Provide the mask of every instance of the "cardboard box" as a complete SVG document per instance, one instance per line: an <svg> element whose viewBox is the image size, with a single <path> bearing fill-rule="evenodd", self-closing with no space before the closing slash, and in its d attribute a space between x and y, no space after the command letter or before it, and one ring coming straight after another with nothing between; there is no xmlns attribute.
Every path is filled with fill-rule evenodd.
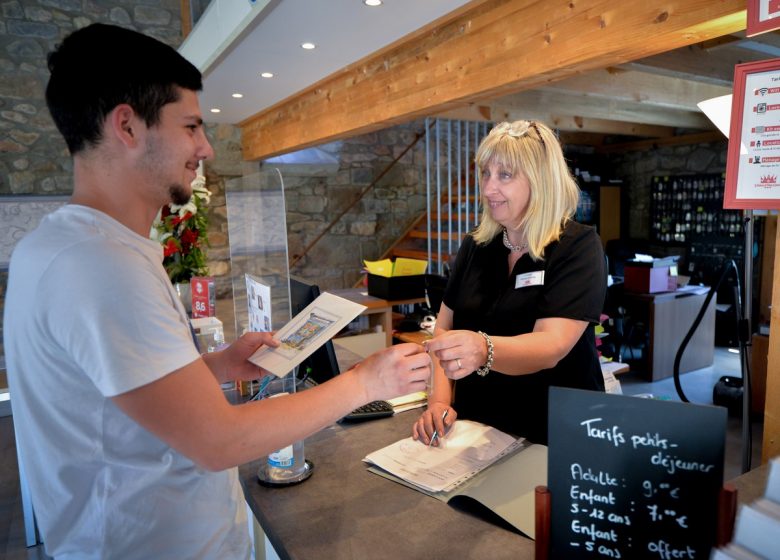
<svg viewBox="0 0 780 560"><path fill-rule="evenodd" d="M425 298L425 275L396 276L388 277L368 274L368 294L375 297L391 301Z"/></svg>
<svg viewBox="0 0 780 560"><path fill-rule="evenodd" d="M626 265L624 269L624 288L626 292L641 293L652 293L672 291L676 290L677 286L677 275L671 272L676 271L676 267L656 267L630 266Z"/></svg>

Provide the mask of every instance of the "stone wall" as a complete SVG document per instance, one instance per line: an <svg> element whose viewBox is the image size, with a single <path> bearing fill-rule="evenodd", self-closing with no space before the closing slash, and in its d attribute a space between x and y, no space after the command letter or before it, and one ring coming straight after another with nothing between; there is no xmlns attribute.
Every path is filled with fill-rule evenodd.
<svg viewBox="0 0 780 560"><path fill-rule="evenodd" d="M94 22L112 23L141 31L177 48L181 40L180 0L113 1L73 0L7 0L0 3L0 70L2 76L0 83L0 195L45 194L68 194L72 192L71 163L64 142L52 122L45 105L44 92L48 77L46 55L70 32Z"/></svg>
<svg viewBox="0 0 780 560"><path fill-rule="evenodd" d="M425 160L424 141L420 141L386 172L391 162L407 148L424 129L424 122L413 122L377 132L321 146L322 151L334 157L335 163L310 165L265 163L278 167L284 177L290 262L296 261L290 273L318 284L323 289L352 287L359 279L364 260L377 260L425 209L425 192L423 176ZM345 210L359 197L361 192L373 184L362 200L333 224L332 228L303 256L303 251Z"/></svg>
<svg viewBox="0 0 780 560"><path fill-rule="evenodd" d="M70 32L94 22L111 23L143 32L177 48L181 41L180 0L1 0L0 5L0 130L0 196L49 195L68 195L72 193L72 161L63 140L52 121L45 104L44 92L48 77L46 55ZM223 191L225 178L241 174L240 133L237 128L227 125L211 125L206 128L216 152L215 161L206 167L208 187L215 192L210 211L211 215L209 265L213 273L226 275L229 270ZM3 307L7 274L0 274L0 311ZM0 357L2 357L2 316L0 312Z"/></svg>
<svg viewBox="0 0 780 560"><path fill-rule="evenodd" d="M615 154L610 157L611 176L623 179L628 189L628 208L630 229L626 236L633 238L648 239L650 234L650 212L652 176L659 176L725 172L727 155L727 140L704 144L665 146L650 150Z"/></svg>

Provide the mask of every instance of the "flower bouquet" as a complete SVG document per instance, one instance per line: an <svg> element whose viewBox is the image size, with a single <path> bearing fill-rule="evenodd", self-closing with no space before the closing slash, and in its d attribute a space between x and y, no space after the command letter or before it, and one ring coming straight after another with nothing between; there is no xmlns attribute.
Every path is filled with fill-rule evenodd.
<svg viewBox="0 0 780 560"><path fill-rule="evenodd" d="M203 276L208 275L205 250L208 245L207 233L208 223L207 207L210 201L211 193L206 187L206 181L200 165L197 176L192 183L192 196L185 205L168 204L162 207L152 226L151 238L163 244L164 256L163 264L172 283L188 282L194 276Z"/></svg>

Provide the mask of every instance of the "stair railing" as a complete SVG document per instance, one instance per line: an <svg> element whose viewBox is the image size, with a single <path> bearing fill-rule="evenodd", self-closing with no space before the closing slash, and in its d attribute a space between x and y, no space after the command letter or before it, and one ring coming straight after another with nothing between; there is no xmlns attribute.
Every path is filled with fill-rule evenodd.
<svg viewBox="0 0 780 560"><path fill-rule="evenodd" d="M416 133L414 138L411 143L394 158L360 193L357 197L338 214L299 254L294 256L289 265L289 269L291 269L308 254L308 253L340 220L345 215L361 201L378 183L404 156L410 150L416 145L423 136L427 137L427 132L429 128L429 124L426 119L426 125L423 131Z"/></svg>
<svg viewBox="0 0 780 560"><path fill-rule="evenodd" d="M475 161L475 154L481 140L492 127L492 123L426 118L426 130L432 131L433 138L427 133L425 141L426 166L427 234L428 271L443 274L449 258L456 253L464 236L477 225L481 208L477 178L478 174ZM447 244L441 243L444 236ZM453 186L456 192L453 200ZM446 179L441 178L446 173Z"/></svg>

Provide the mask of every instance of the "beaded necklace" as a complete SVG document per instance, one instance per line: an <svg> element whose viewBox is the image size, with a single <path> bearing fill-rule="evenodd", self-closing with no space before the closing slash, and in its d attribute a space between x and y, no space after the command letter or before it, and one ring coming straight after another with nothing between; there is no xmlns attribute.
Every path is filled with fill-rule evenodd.
<svg viewBox="0 0 780 560"><path fill-rule="evenodd" d="M507 229L505 227L503 230L503 243L506 248L513 252L521 252L527 249L528 246L527 242L520 245L512 245L508 237Z"/></svg>

